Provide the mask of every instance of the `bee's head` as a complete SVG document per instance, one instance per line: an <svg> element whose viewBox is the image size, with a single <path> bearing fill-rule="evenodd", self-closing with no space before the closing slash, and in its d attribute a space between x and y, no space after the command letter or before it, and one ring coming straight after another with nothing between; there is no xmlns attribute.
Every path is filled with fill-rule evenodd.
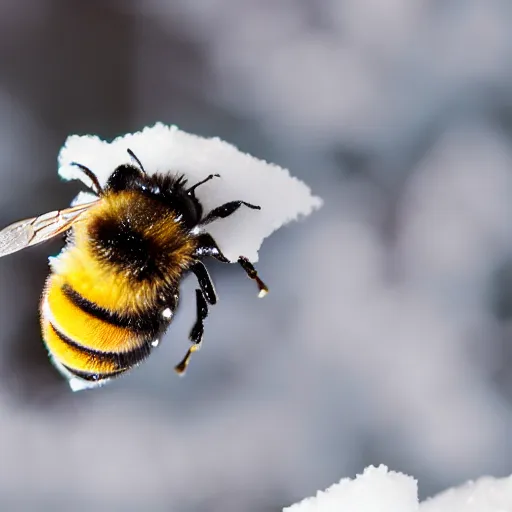
<svg viewBox="0 0 512 512"><path fill-rule="evenodd" d="M186 187L187 181L183 176L169 174L157 174L149 175L133 165L123 164L116 168L108 180L104 192L118 193L124 191L136 191L153 198L163 203L181 217L182 222L190 229L197 225L201 219L203 211L202 205L194 194L194 187L190 188Z"/></svg>
<svg viewBox="0 0 512 512"><path fill-rule="evenodd" d="M127 190L140 190L145 188L147 180L148 180L147 175L143 173L140 169L132 165L124 164L116 168L107 181L105 188L105 192L113 192L115 193Z"/></svg>
<svg viewBox="0 0 512 512"><path fill-rule="evenodd" d="M149 193L153 195L178 214L188 229L192 229L200 222L203 212L203 208L200 202L196 197L194 193L194 189L186 187L187 181L183 176L172 174L156 174L151 177L151 184L149 188Z"/></svg>
<svg viewBox="0 0 512 512"><path fill-rule="evenodd" d="M105 189L105 192L119 192L127 190L145 190L148 186L148 180L149 178L141 162L132 150L128 148L127 151L130 156L138 165L137 167L131 164L123 164L117 167L107 181Z"/></svg>

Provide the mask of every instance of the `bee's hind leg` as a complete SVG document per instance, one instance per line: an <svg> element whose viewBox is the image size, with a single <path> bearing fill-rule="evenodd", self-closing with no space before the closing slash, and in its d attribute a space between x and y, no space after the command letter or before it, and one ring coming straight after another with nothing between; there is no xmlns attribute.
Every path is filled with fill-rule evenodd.
<svg viewBox="0 0 512 512"><path fill-rule="evenodd" d="M202 293L207 302L212 305L216 304L217 300L217 296L214 285L208 272L205 266L202 262L198 261L190 267L190 271L194 273L197 279Z"/></svg>
<svg viewBox="0 0 512 512"><path fill-rule="evenodd" d="M192 343L196 345L201 345L204 332L204 321L208 315L208 306L204 296L200 289L196 289L196 302L197 312L196 321L194 325L189 334L189 338Z"/></svg>
<svg viewBox="0 0 512 512"><path fill-rule="evenodd" d="M189 349L180 363L174 367L178 374L183 374L188 366L191 355L199 349L201 345L204 331L204 321L208 315L208 303L214 305L217 301L217 297L213 283L209 274L206 268L202 262L198 261L189 268L197 278L200 289L196 289L196 296L197 314L196 321L190 333L189 338L193 344Z"/></svg>
<svg viewBox="0 0 512 512"><path fill-rule="evenodd" d="M175 366L176 372L181 375L185 372L189 363L192 353L198 351L201 347L204 331L204 321L208 315L208 306L205 297L200 289L196 289L196 296L197 314L196 321L189 335L189 339L193 344L188 350L181 362Z"/></svg>

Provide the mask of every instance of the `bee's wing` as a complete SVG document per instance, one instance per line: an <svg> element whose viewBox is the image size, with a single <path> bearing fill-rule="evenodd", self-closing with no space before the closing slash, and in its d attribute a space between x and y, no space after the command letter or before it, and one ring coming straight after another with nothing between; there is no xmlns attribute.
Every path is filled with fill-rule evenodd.
<svg viewBox="0 0 512 512"><path fill-rule="evenodd" d="M0 232L0 257L13 253L30 246L43 242L52 238L67 230L73 223L77 221L81 214L88 210L92 206L97 204L99 200L97 200L86 204L83 204L66 209L50 212L40 216L19 221L8 226Z"/></svg>

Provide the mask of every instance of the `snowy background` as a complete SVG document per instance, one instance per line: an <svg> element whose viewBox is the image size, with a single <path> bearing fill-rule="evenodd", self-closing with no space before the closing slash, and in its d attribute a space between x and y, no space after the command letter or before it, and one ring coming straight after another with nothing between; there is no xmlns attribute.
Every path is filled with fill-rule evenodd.
<svg viewBox="0 0 512 512"><path fill-rule="evenodd" d="M296 223L271 237L263 246L257 268L272 289L265 301L256 300L252 284L236 266L210 265L221 301L210 313L204 345L184 379L177 379L172 368L187 346L186 337L194 316L193 280L184 283L181 313L156 354L136 372L98 392L73 395L48 362L39 335L37 304L47 270L47 256L61 250L58 240L0 260L0 509L5 510L142 510L184 512L275 512L375 463L418 477L420 498L486 473L501 477L512 473L512 4L507 0L159 0L134 1L0 0L0 224L68 205L80 184L58 182L56 156L69 133L94 133L108 138L161 121L204 136L219 136L257 156L291 169L325 199L325 207L301 224Z"/></svg>

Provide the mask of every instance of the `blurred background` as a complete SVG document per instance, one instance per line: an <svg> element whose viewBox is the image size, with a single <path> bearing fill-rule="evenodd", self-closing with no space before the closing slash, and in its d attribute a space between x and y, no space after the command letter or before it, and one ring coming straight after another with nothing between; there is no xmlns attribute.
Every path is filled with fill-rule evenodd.
<svg viewBox="0 0 512 512"><path fill-rule="evenodd" d="M146 363L126 377L98 391L73 394L48 361L39 333L37 305L47 272L47 257L61 251L59 239L0 260L0 510L231 512L274 512L370 465L382 463L418 477L422 498L485 473L500 476L512 473L512 31L512 5L506 0L152 0L142 1L0 0L0 224L67 206L81 185L58 181L56 156L68 133L95 133L107 139L161 121L201 135L222 137L247 152L287 167L326 200L323 209L304 221L282 229L264 243L257 268L272 289L265 301L257 301L254 287L236 266L210 265L221 299L208 320L205 343L183 380L172 372L187 346L187 335L194 318L193 281L184 282L181 312L160 347Z"/></svg>

